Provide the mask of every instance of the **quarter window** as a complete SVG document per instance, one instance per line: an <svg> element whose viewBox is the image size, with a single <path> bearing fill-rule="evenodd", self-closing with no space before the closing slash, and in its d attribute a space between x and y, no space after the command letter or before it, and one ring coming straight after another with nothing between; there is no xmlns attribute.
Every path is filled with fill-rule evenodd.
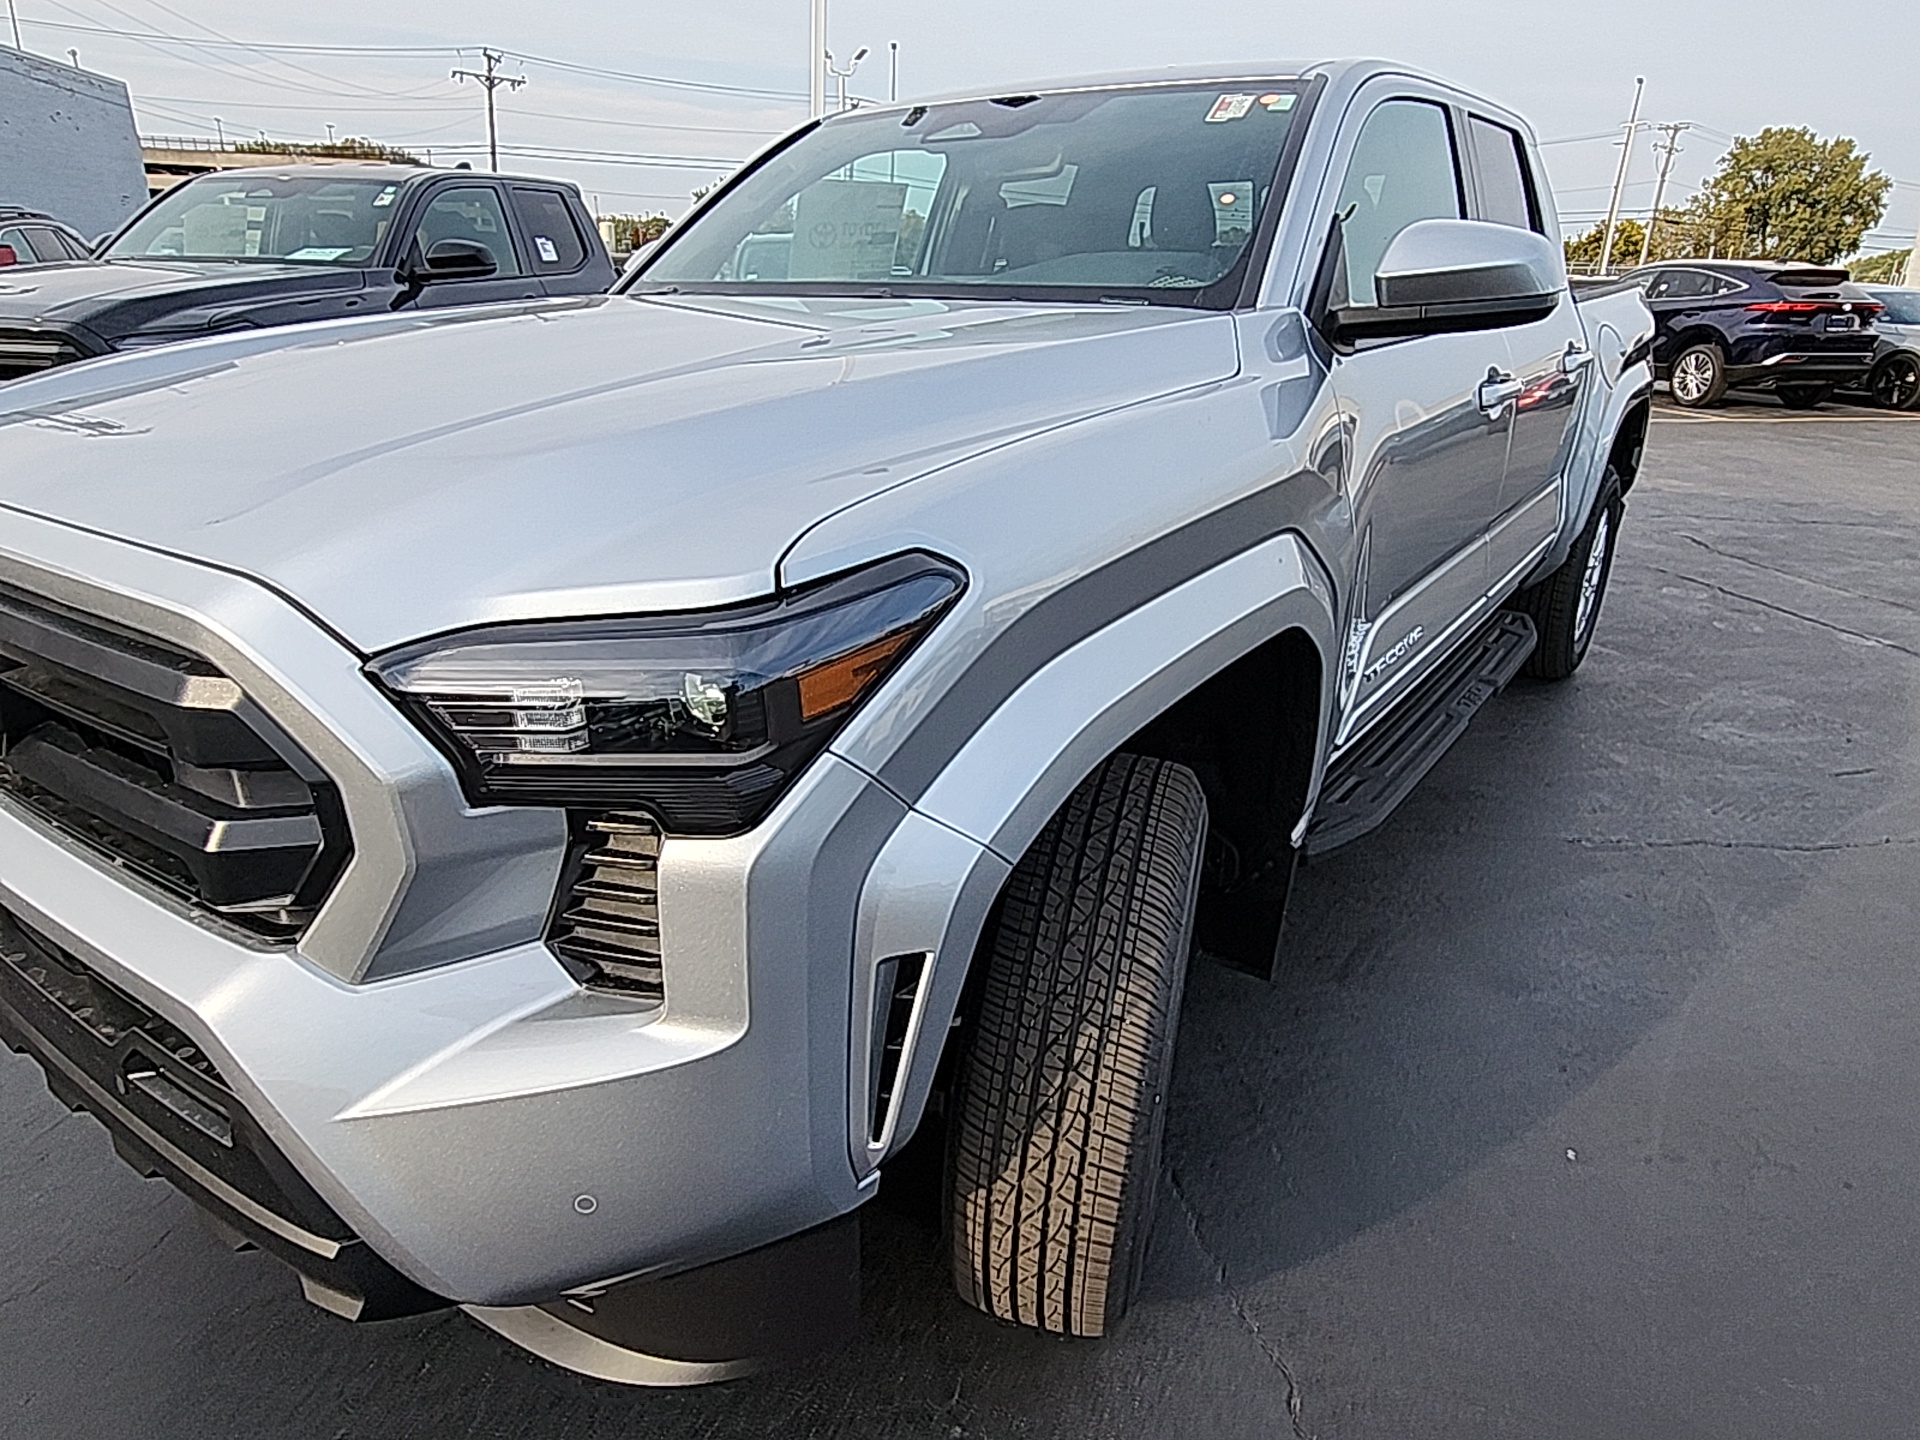
<svg viewBox="0 0 1920 1440"><path fill-rule="evenodd" d="M1376 107L1363 125L1337 201L1345 260L1345 304L1377 305L1375 276L1390 243L1406 227L1422 219L1463 219L1462 191L1448 116L1443 107L1423 101L1393 100Z"/></svg>
<svg viewBox="0 0 1920 1440"><path fill-rule="evenodd" d="M1481 220L1540 232L1542 227L1521 137L1509 128L1472 116L1469 121L1479 180Z"/></svg>
<svg viewBox="0 0 1920 1440"><path fill-rule="evenodd" d="M482 244L494 258L499 276L513 276L521 273L498 193L490 186L454 187L439 192L431 199L415 237L423 254L440 241L452 238Z"/></svg>

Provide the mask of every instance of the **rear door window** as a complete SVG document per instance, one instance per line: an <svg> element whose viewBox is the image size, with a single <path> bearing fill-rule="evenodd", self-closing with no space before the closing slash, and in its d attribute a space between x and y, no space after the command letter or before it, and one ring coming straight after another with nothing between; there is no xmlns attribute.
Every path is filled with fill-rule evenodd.
<svg viewBox="0 0 1920 1440"><path fill-rule="evenodd" d="M1377 107L1363 123L1337 203L1345 255L1346 304L1377 305L1375 275L1390 243L1403 229L1421 219L1464 219L1463 193L1447 111L1435 103L1411 100L1390 100Z"/></svg>
<svg viewBox="0 0 1920 1440"><path fill-rule="evenodd" d="M1521 136L1510 128L1474 116L1468 119L1479 181L1480 219L1539 232L1542 226Z"/></svg>
<svg viewBox="0 0 1920 1440"><path fill-rule="evenodd" d="M416 240L423 255L441 240L455 239L477 243L485 247L494 257L498 276L514 276L522 273L506 221L499 194L492 186L457 186L438 191L429 202L417 229Z"/></svg>
<svg viewBox="0 0 1920 1440"><path fill-rule="evenodd" d="M36 259L36 253L30 244L24 230L16 227L0 229L0 246L11 252L12 259L6 263L14 264L33 264Z"/></svg>
<svg viewBox="0 0 1920 1440"><path fill-rule="evenodd" d="M38 258L47 262L65 262L71 258L58 233L47 227L29 227L26 233Z"/></svg>
<svg viewBox="0 0 1920 1440"><path fill-rule="evenodd" d="M585 264L587 250L569 205L561 193L552 189L515 186L511 192L514 207L535 273L548 274L570 273Z"/></svg>

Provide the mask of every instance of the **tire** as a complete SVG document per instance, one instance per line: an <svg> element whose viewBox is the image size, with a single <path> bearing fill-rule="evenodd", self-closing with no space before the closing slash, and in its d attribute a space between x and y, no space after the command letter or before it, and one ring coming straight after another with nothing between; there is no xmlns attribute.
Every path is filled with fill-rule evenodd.
<svg viewBox="0 0 1920 1440"><path fill-rule="evenodd" d="M1561 566L1541 581L1515 594L1508 607L1530 616L1539 639L1521 672L1534 678L1557 681L1570 677L1583 661L1594 632L1610 574L1624 507L1618 473L1609 465L1592 515Z"/></svg>
<svg viewBox="0 0 1920 1440"><path fill-rule="evenodd" d="M1792 409L1811 409L1826 401L1832 394L1833 386L1824 384L1801 384L1797 385L1782 385L1777 387L1776 394L1783 406Z"/></svg>
<svg viewBox="0 0 1920 1440"><path fill-rule="evenodd" d="M1669 388L1675 403L1686 408L1703 408L1717 404L1724 396L1728 387L1725 359L1717 345L1707 342L1689 346L1676 356L1669 373Z"/></svg>
<svg viewBox="0 0 1920 1440"><path fill-rule="evenodd" d="M1920 357L1911 352L1900 351L1888 356L1876 365L1869 377L1868 388L1875 404L1883 408L1903 411L1920 409Z"/></svg>
<svg viewBox="0 0 1920 1440"><path fill-rule="evenodd" d="M1001 1320L1067 1336L1098 1336L1109 1332L1129 1309L1142 1271L1160 1177L1159 1156L1178 1015L1191 941L1207 822L1204 795L1192 771L1170 762L1120 754L1106 762L1074 792L1014 871L981 957L985 967L977 1021L957 1072L947 1164L954 1283L964 1300Z"/></svg>

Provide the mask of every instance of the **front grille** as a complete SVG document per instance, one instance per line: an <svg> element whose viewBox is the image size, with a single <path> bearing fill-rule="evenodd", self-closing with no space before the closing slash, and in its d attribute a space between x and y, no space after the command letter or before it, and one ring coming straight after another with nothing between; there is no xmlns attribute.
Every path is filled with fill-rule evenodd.
<svg viewBox="0 0 1920 1440"><path fill-rule="evenodd" d="M0 792L119 866L212 916L269 939L291 940L304 928L347 858L351 848L337 795L310 760L218 669L197 656L0 586Z"/></svg>
<svg viewBox="0 0 1920 1440"><path fill-rule="evenodd" d="M0 1044L28 1055L40 1066L52 1092L72 1108L90 1113L108 1129L117 1151L142 1174L168 1179L243 1240L267 1250L337 1296L345 1297L361 1319L387 1318L439 1308L444 1302L409 1282L378 1257L310 1186L247 1110L211 1059L173 1024L4 908L0 908Z"/></svg>
<svg viewBox="0 0 1920 1440"><path fill-rule="evenodd" d="M660 829L644 816L616 814L590 820L550 935L552 947L583 982L663 1003L664 997L657 875L661 841Z"/></svg>
<svg viewBox="0 0 1920 1440"><path fill-rule="evenodd" d="M71 338L57 331L13 330L0 329L0 381L22 378L56 366L87 358L87 351Z"/></svg>

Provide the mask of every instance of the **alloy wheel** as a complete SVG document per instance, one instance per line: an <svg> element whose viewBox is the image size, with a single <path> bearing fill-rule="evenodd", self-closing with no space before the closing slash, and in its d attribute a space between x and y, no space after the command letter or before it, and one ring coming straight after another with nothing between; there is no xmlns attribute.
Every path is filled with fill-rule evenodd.
<svg viewBox="0 0 1920 1440"><path fill-rule="evenodd" d="M1914 406L1916 398L1920 398L1920 360L1904 355L1887 360L1873 375L1871 384L1873 399L1880 407L1891 409L1907 409Z"/></svg>
<svg viewBox="0 0 1920 1440"><path fill-rule="evenodd" d="M1676 397L1684 403L1694 402L1706 395L1712 384L1714 376L1713 361L1705 353L1695 352L1682 357L1672 374L1671 385Z"/></svg>
<svg viewBox="0 0 1920 1440"><path fill-rule="evenodd" d="M1599 515L1582 579L1574 632L1577 645L1584 647L1595 620L1611 539L1611 515L1603 509Z"/></svg>

